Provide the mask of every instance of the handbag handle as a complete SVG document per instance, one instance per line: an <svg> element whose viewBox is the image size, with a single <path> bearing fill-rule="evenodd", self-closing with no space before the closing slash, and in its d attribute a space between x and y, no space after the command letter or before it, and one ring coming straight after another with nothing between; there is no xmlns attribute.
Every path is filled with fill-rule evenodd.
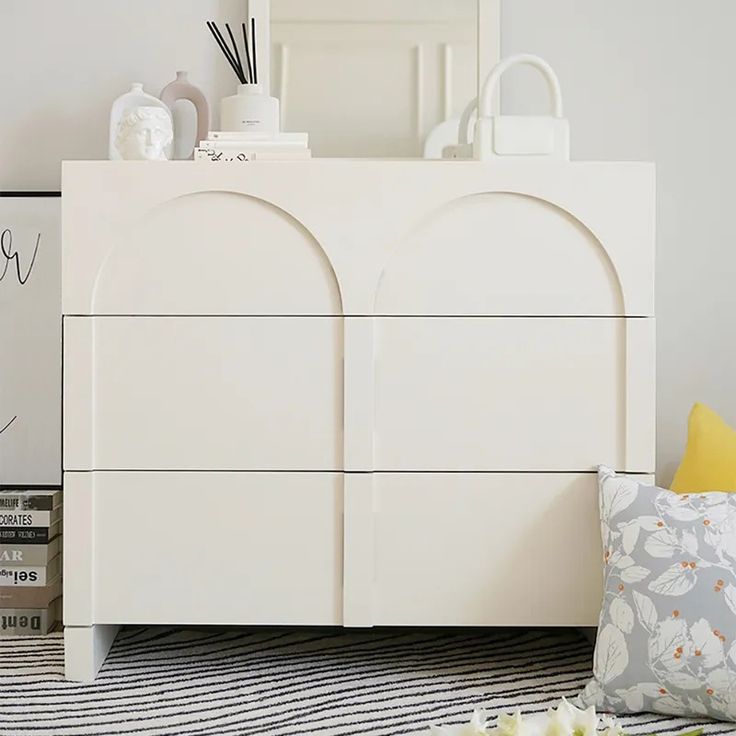
<svg viewBox="0 0 736 736"><path fill-rule="evenodd" d="M558 78L551 66L543 59L535 55L526 53L520 53L506 58L498 62L493 68L483 84L480 95L480 117L492 117L492 97L503 73L513 66L523 64L532 66L539 70L545 78L549 88L553 110L553 117L564 118L561 90ZM468 116L468 121L472 110Z"/></svg>
<svg viewBox="0 0 736 736"><path fill-rule="evenodd" d="M477 96L468 102L461 115L459 126L459 132L458 141L460 145L465 145L469 143L471 138L470 128L470 124L473 114L477 111Z"/></svg>

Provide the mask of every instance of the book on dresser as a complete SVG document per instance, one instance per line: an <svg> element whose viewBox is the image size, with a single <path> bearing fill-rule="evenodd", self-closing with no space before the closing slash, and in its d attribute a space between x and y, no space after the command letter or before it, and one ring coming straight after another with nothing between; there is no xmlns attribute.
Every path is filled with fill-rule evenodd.
<svg viewBox="0 0 736 736"><path fill-rule="evenodd" d="M0 491L0 636L21 635L42 635L48 633L60 618L62 587L62 492L58 489L31 489L7 488Z"/></svg>

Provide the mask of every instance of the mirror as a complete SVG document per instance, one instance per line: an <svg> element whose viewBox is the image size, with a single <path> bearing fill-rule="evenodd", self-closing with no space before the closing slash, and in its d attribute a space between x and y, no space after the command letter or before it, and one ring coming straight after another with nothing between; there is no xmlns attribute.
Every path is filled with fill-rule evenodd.
<svg viewBox="0 0 736 736"><path fill-rule="evenodd" d="M281 101L283 130L309 132L313 155L353 157L422 157L427 135L446 119L458 118L467 102L477 94L479 65L484 77L499 57L499 0L275 0L271 0L271 90Z"/></svg>

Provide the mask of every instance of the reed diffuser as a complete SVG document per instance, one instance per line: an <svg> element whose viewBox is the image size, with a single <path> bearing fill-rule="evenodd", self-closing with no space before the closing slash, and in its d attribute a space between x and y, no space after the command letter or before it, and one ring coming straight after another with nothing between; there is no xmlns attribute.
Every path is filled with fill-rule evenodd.
<svg viewBox="0 0 736 736"><path fill-rule="evenodd" d="M227 40L214 21L208 21L207 26L226 60L234 72L239 82L236 94L222 99L220 110L220 123L222 131L265 133L276 135L280 129L280 115L278 99L268 95L259 82L258 74L257 32L256 18L251 18L249 35L247 23L241 23L243 53L241 57L238 40L232 30L229 23L225 23Z"/></svg>

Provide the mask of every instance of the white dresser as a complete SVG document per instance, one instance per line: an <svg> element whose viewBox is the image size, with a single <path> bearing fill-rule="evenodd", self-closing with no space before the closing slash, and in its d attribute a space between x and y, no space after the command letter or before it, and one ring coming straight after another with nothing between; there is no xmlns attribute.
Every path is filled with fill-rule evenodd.
<svg viewBox="0 0 736 736"><path fill-rule="evenodd" d="M63 165L65 587L67 677L93 680L120 624L470 625L596 625L601 594L595 465L604 462L620 471L650 475L654 469L654 167L640 163L493 164L465 162L315 160L238 164L74 162Z"/></svg>

